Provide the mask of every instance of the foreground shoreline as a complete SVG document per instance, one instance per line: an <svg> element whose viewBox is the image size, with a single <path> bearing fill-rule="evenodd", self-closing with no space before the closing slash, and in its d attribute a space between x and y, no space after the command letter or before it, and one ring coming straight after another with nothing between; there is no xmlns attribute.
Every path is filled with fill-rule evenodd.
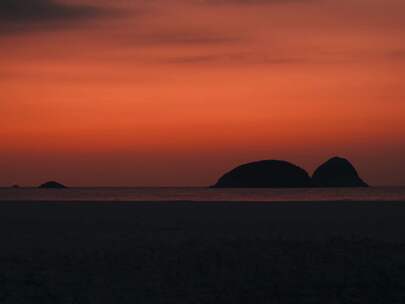
<svg viewBox="0 0 405 304"><path fill-rule="evenodd" d="M0 205L0 238L2 246L0 253L0 303L226 303L401 303L405 296L405 202L217 202L94 202L31 201L27 202L3 201Z"/></svg>
<svg viewBox="0 0 405 304"><path fill-rule="evenodd" d="M298 201L292 202L236 201L158 201L72 201L44 200L42 201L0 201L0 227L7 231L14 225L21 224L20 228L24 228L23 220L29 222L34 233L37 224L51 227L56 225L62 230L69 230L73 224L78 225L68 233L74 234L85 228L79 226L90 224L100 228L100 233L105 229L113 228L112 232L127 229L129 233L134 232L139 233L137 225L142 225L142 229L158 231L164 230L166 226L175 226L180 230L187 231L191 235L196 231L201 231L214 237L224 232L235 235L249 233L253 238L258 233L290 239L313 239L339 237L377 238L381 240L390 240L405 241L405 201L326 201L318 202Z"/></svg>

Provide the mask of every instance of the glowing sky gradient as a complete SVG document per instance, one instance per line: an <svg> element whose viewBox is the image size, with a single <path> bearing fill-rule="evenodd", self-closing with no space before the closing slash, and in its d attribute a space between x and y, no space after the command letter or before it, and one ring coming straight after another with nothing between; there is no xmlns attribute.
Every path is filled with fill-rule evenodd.
<svg viewBox="0 0 405 304"><path fill-rule="evenodd" d="M299 165L311 172L322 162L335 155L350 158L367 182L376 185L405 185L405 0L147 0L89 1L5 0L0 3L0 185L35 185L50 179L77 186L172 186L211 185L225 171L242 162L264 159L286 159Z"/></svg>

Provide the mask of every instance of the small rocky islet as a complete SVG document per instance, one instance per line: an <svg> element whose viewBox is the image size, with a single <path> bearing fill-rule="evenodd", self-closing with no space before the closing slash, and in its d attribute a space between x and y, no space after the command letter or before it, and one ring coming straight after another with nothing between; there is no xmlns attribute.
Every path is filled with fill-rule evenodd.
<svg viewBox="0 0 405 304"><path fill-rule="evenodd" d="M37 188L44 189L63 189L67 188L66 186L58 182L54 181L49 181L47 182L42 184Z"/></svg>

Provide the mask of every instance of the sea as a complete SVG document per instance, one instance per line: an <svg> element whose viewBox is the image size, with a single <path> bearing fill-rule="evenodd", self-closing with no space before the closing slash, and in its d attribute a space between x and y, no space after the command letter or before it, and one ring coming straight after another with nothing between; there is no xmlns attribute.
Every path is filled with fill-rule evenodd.
<svg viewBox="0 0 405 304"><path fill-rule="evenodd" d="M405 187L380 187L358 188L296 188L274 189L251 189L247 188L235 189L221 189L197 187L146 187L138 188L98 187L93 188L42 189L32 188L0 188L0 202L12 201L31 202L37 201L62 202L303 202L352 201L356 202L369 201L375 201L382 202L387 201L394 202L398 201L405 202Z"/></svg>

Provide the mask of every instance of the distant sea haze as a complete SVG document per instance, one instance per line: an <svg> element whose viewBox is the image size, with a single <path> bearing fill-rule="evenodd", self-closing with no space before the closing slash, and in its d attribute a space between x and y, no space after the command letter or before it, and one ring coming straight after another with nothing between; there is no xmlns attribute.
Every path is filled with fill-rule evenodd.
<svg viewBox="0 0 405 304"><path fill-rule="evenodd" d="M51 202L66 201L79 202L83 201L92 202L110 201L125 202L154 202L158 201L165 202L175 202L179 201L196 202L222 202L226 201L231 202L275 202L279 201L284 202L292 201L305 202L310 201L314 202L319 201L353 201L357 202L364 201L405 201L405 187L381 187L359 188L285 188L281 189L257 188L253 189L247 188L228 189L183 187L184 188L117 188L105 187L103 188L79 188L57 189L19 188L0 188L0 201L19 201L23 202L46 201Z"/></svg>

